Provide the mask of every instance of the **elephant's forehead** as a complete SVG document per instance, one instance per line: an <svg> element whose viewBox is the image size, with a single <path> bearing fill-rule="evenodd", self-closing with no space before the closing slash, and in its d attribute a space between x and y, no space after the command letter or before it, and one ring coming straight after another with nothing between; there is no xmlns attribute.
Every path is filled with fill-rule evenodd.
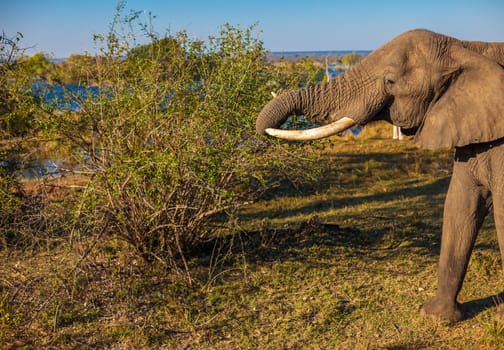
<svg viewBox="0 0 504 350"><path fill-rule="evenodd" d="M455 39L436 33L425 30L413 30L400 35L388 42L373 52L381 56L391 59L401 60L425 57L432 57L432 55L443 51L447 43L455 40Z"/></svg>

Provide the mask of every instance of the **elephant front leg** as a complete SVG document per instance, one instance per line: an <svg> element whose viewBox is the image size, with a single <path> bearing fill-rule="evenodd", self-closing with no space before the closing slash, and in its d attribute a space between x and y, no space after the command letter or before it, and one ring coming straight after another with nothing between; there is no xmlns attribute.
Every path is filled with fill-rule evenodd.
<svg viewBox="0 0 504 350"><path fill-rule="evenodd" d="M438 287L435 297L421 306L421 314L427 317L450 322L460 321L463 317L463 313L457 299L458 294L462 286L472 249L478 232L491 204L490 192L477 185L471 175L466 163L455 162L454 171L445 202L443 221L443 227L440 257L438 271Z"/></svg>
<svg viewBox="0 0 504 350"><path fill-rule="evenodd" d="M501 257L501 262L504 273L504 179L502 179L503 184L498 187L503 192L499 192L494 195L494 202L493 206L494 212L494 217L498 239L500 249ZM496 315L495 319L500 323L504 324L504 302L501 302L497 307L496 311ZM502 169L500 174L504 174L504 169Z"/></svg>

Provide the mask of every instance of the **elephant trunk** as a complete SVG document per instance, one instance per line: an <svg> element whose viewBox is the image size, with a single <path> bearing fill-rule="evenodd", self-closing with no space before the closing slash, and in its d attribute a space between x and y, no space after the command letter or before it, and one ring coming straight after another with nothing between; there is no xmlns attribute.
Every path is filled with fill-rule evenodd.
<svg viewBox="0 0 504 350"><path fill-rule="evenodd" d="M344 75L341 75L327 83L284 92L276 97L265 106L259 114L256 120L256 130L258 134L263 134L267 133L271 135L290 140L312 140L330 136L343 131L356 124L355 120L348 118L341 118L347 115L357 115L350 110L352 105L351 100L357 98L356 93L361 90L362 86L351 86ZM303 115L308 117L312 120L325 124L331 123L322 127L306 130L295 131L293 130L280 130L271 128L278 128L288 117L293 115Z"/></svg>
<svg viewBox="0 0 504 350"><path fill-rule="evenodd" d="M265 134L265 130L268 128L277 127L281 125L290 116L302 113L302 109L300 106L299 90L289 90L277 96L265 106L259 114L256 120L256 132L260 134Z"/></svg>

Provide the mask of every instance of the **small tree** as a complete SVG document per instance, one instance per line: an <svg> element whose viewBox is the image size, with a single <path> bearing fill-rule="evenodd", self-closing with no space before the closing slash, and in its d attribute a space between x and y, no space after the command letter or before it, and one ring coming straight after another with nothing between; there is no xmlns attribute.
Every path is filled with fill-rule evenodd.
<svg viewBox="0 0 504 350"><path fill-rule="evenodd" d="M342 64L344 65L346 69L350 68L351 67L357 63L361 58L357 53L353 52L354 53L344 55L341 59Z"/></svg>
<svg viewBox="0 0 504 350"><path fill-rule="evenodd" d="M153 41L146 46L131 50L131 33L121 31L124 23L128 29L137 20L136 16L124 19L118 14L108 34L95 37L102 49L100 59L96 61L97 81L99 92L79 101L81 107L79 112L67 110L54 112L46 123L58 134L85 152L85 163L93 174L93 180L78 214L81 232L106 231L130 243L146 263L160 262L189 276L190 267L186 257L201 243L211 239L217 230L228 227L237 208L261 192L268 183L267 179L276 176L275 169L297 168L301 177L308 176L306 160L296 159L294 150L286 160L279 143L257 139L253 126L256 114L270 97L270 85L277 77L277 72L266 64L263 43L254 36L254 26L244 30L225 24L218 36L209 38L208 43L189 39L185 31L159 40L151 33L146 33Z"/></svg>
<svg viewBox="0 0 504 350"><path fill-rule="evenodd" d="M49 71L53 69L53 64L49 60L46 54L42 52L39 52L29 57L27 56L21 58L20 64L24 65L27 73L31 76L35 78L46 78Z"/></svg>

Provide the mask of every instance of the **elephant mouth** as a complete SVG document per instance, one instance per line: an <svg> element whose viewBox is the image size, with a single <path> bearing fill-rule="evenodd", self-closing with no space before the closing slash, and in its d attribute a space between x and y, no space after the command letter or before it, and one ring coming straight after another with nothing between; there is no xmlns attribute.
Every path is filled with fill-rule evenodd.
<svg viewBox="0 0 504 350"><path fill-rule="evenodd" d="M416 135L417 131L418 131L419 127L415 127L411 128L401 128L401 132L405 135L407 136L411 136Z"/></svg>

